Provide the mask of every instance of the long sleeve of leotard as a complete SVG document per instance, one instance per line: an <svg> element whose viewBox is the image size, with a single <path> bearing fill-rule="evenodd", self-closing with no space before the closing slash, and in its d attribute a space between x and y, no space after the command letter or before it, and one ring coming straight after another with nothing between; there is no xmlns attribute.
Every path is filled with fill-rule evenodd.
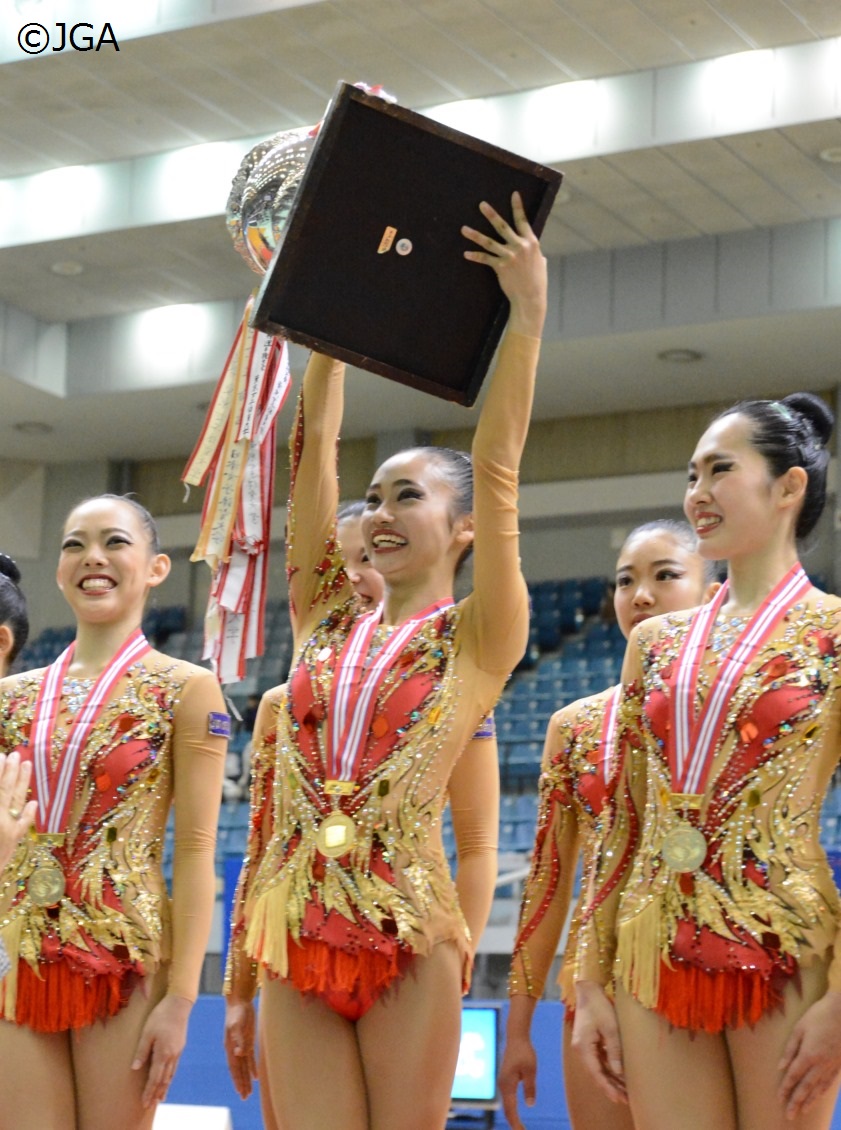
<svg viewBox="0 0 841 1130"><path fill-rule="evenodd" d="M337 447L344 403L344 364L314 352L307 366L290 443L291 477L287 534L287 570L293 628L297 636L320 600L329 594L331 598L345 592L350 597L352 589L335 551L335 529L339 492L337 469Z"/></svg>
<svg viewBox="0 0 841 1130"><path fill-rule="evenodd" d="M227 955L223 993L227 996L234 995L241 999L251 1000L257 992L257 964L244 952L246 907L254 877L262 859L264 847L272 835L272 791L275 769L277 711L285 693L285 686L271 689L262 698L253 729L248 842L234 898L229 946Z"/></svg>
<svg viewBox="0 0 841 1130"><path fill-rule="evenodd" d="M487 922L493 900L498 866L499 804L499 776L497 744L495 738L474 738L460 755L454 767L448 783L451 813L457 853L456 886L460 906L469 930L474 954Z"/></svg>
<svg viewBox="0 0 841 1130"><path fill-rule="evenodd" d="M185 684L176 710L173 739L173 758L175 817L172 912L173 940L168 993L193 1000L197 997L202 966L210 930L216 891L214 855L227 740L209 732L209 714L225 712L225 704L216 678L210 672L193 675Z"/></svg>
<svg viewBox="0 0 841 1130"><path fill-rule="evenodd" d="M505 336L478 423L472 449L474 476L474 590L465 602L465 626L473 644L475 662L483 671L508 674L523 655L528 635L528 607L526 587L520 568L518 509L518 486L519 466L529 424L540 343L540 339L509 331Z"/></svg>
<svg viewBox="0 0 841 1130"><path fill-rule="evenodd" d="M524 995L539 999L542 995L563 929L572 895L580 840L578 822L573 799L574 786L567 771L567 756L572 737L571 728L565 723L568 707L552 716L547 730L541 766L536 837L530 870L523 892L508 987L509 996Z"/></svg>
<svg viewBox="0 0 841 1130"><path fill-rule="evenodd" d="M611 799L609 817L603 821L604 835L595 847L586 889L582 893L584 908L577 938L575 961L575 981L592 980L606 986L612 979L616 950L616 918L623 887L627 881L638 843L644 811L646 782L644 751L639 730L642 699L641 682L642 672L635 628L630 637L622 672L623 690L618 719L618 755L620 759L619 775Z"/></svg>

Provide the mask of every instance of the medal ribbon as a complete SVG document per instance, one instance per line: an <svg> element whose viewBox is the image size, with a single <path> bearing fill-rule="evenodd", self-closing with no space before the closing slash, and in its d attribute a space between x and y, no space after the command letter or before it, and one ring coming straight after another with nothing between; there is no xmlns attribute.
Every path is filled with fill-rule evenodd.
<svg viewBox="0 0 841 1130"><path fill-rule="evenodd" d="M364 741L370 727L377 697L384 681L392 669L397 658L424 623L443 609L451 606L452 601L441 601L430 606L398 627L379 651L369 666L365 667L372 640L382 618L382 605L375 611L359 618L354 625L337 659L331 697L328 725L328 779L349 782L355 780Z"/></svg>
<svg viewBox="0 0 841 1130"><path fill-rule="evenodd" d="M605 783L609 782L613 767L613 757L615 750L618 713L622 695L622 685L620 684L615 687L607 700L602 729L600 756L600 762Z"/></svg>
<svg viewBox="0 0 841 1130"><path fill-rule="evenodd" d="M40 832L60 833L66 828L81 751L101 713L103 706L116 684L133 664L152 649L139 627L128 638L96 680L79 711L71 721L67 738L55 772L50 767L52 746L64 681L75 651L74 642L48 667L42 682L34 712L32 731L32 753L38 796L38 828Z"/></svg>
<svg viewBox="0 0 841 1130"><path fill-rule="evenodd" d="M725 583L710 603L701 607L694 616L679 656L670 711L673 739L670 748L670 766L674 791L696 795L702 792L718 742L732 694L748 665L773 633L785 612L810 589L811 585L799 562L782 579L756 611L724 657L715 675L700 713L695 717L695 704L699 671L715 619L724 601L729 586Z"/></svg>

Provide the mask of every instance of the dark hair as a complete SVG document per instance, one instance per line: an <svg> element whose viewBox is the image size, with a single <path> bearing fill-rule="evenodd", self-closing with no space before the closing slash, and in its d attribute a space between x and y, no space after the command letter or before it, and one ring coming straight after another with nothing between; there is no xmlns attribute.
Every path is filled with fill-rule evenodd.
<svg viewBox="0 0 841 1130"><path fill-rule="evenodd" d="M667 518L661 518L648 521L633 528L624 539L623 546L627 544L631 539L639 535L663 533L670 536L690 553L698 554L698 537L688 522L682 520ZM716 566L714 560L703 559L703 578L708 584L716 580Z"/></svg>
<svg viewBox="0 0 841 1130"><path fill-rule="evenodd" d="M13 635L13 643L8 656L9 664L13 663L28 639L29 631L29 621L25 597L19 586L21 574L17 565L11 557L4 553L0 553L0 624L8 625Z"/></svg>
<svg viewBox="0 0 841 1130"><path fill-rule="evenodd" d="M159 536L157 525L150 512L132 496L106 492L100 495L90 496L83 499L72 508L71 513L79 507L88 503L103 500L117 501L129 505L135 512L147 534L152 553L157 554L161 552Z"/></svg>
<svg viewBox="0 0 841 1130"><path fill-rule="evenodd" d="M429 445L415 449L437 463L444 478L452 488L453 498L450 508L451 521L473 512L473 468L471 456L467 452L444 447ZM459 558L455 568L457 574L472 554L473 546L472 540Z"/></svg>
<svg viewBox="0 0 841 1130"><path fill-rule="evenodd" d="M336 518L337 524L347 521L354 518L360 518L366 509L366 504L364 500L355 500L345 504L338 510Z"/></svg>
<svg viewBox="0 0 841 1130"><path fill-rule="evenodd" d="M453 501L451 508L451 515L454 520L466 514L473 513L473 468L470 453L445 447L426 446L416 449L438 463L444 477L452 487Z"/></svg>
<svg viewBox="0 0 841 1130"><path fill-rule="evenodd" d="M814 528L825 506L827 472L830 456L826 446L834 426L834 414L820 396L806 392L792 393L781 400L755 400L743 401L720 413L716 420L732 414L744 415L752 422L752 445L766 459L773 477L778 478L794 467L801 467L806 471L808 478L804 500L795 525L795 538L804 539Z"/></svg>

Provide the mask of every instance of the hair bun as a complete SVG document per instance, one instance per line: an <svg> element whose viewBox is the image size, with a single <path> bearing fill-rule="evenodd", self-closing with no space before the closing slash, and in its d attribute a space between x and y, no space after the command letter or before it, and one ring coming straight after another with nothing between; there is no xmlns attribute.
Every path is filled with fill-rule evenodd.
<svg viewBox="0 0 841 1130"><path fill-rule="evenodd" d="M803 416L811 425L822 445L828 444L834 426L835 418L834 413L820 396L807 392L797 392L789 395L782 399L781 403Z"/></svg>
<svg viewBox="0 0 841 1130"><path fill-rule="evenodd" d="M19 584L21 577L20 570L14 560L7 554L0 552L0 574L4 575L15 584Z"/></svg>

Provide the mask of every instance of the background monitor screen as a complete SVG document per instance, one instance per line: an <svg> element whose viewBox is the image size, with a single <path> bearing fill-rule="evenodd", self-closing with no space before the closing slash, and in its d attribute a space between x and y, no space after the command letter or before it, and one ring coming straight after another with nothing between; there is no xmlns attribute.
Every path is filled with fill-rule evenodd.
<svg viewBox="0 0 841 1130"><path fill-rule="evenodd" d="M490 1107L497 1105L497 1082L499 1038L499 1007L495 1005L475 1005L465 1004L462 1009L462 1029L458 1061L451 1094L452 1102L457 1105Z"/></svg>

